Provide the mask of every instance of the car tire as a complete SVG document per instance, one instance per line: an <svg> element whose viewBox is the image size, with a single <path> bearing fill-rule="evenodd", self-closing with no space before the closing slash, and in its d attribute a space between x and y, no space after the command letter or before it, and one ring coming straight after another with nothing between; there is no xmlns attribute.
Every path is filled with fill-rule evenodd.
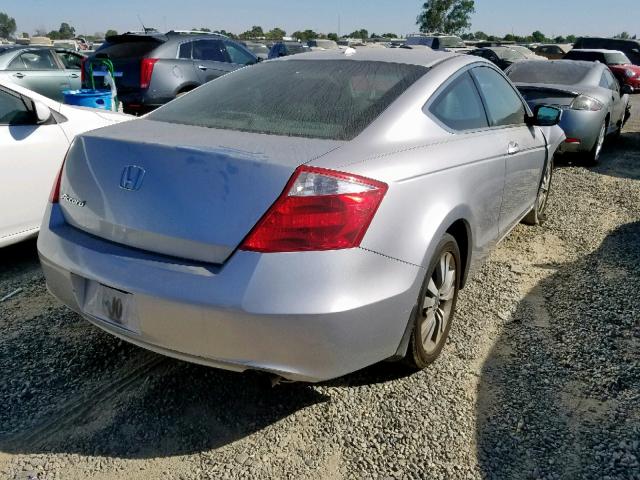
<svg viewBox="0 0 640 480"><path fill-rule="evenodd" d="M542 225L546 219L546 208L548 203L548 199L552 184L554 164L554 160L552 157L545 165L534 206L527 216L521 222L527 225L535 226Z"/></svg>
<svg viewBox="0 0 640 480"><path fill-rule="evenodd" d="M599 161L606 137L606 133L608 125L608 119L605 119L601 126L599 135L592 149L588 153L585 159L588 165L598 165Z"/></svg>
<svg viewBox="0 0 640 480"><path fill-rule="evenodd" d="M422 369L435 361L440 354L448 337L454 315L462 274L462 267L460 251L455 238L449 234L445 234L435 249L435 253L431 261L419 295L417 307L412 319L413 329L405 358L405 362L413 368Z"/></svg>

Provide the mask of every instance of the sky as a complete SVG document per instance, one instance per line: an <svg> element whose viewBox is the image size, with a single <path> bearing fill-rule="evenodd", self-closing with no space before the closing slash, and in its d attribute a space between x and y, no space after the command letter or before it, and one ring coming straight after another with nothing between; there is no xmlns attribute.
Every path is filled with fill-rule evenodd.
<svg viewBox="0 0 640 480"><path fill-rule="evenodd" d="M61 22L70 23L80 33L92 34L110 29L120 32L141 29L138 14L147 27L152 26L161 30L206 27L239 33L259 24L266 30L278 26L290 33L308 28L321 33L337 32L344 34L363 28L379 34L390 32L401 34L416 32L415 20L423 2L414 0L238 0L234 1L204 0L0 0L0 9L16 19L18 31L32 33L36 28L58 29ZM472 31L481 30L489 34L504 35L511 32L521 35L540 30L548 36L575 34L579 35L610 36L625 31L640 36L640 0L476 0L476 11L472 18Z"/></svg>

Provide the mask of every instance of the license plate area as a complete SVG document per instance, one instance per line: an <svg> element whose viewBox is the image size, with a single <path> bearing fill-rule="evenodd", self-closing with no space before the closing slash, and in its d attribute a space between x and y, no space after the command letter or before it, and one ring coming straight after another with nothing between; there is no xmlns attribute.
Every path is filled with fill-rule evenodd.
<svg viewBox="0 0 640 480"><path fill-rule="evenodd" d="M84 310L89 315L103 321L135 333L140 333L139 318L138 318L134 295L123 291L106 286L97 282L90 281L87 285Z"/></svg>

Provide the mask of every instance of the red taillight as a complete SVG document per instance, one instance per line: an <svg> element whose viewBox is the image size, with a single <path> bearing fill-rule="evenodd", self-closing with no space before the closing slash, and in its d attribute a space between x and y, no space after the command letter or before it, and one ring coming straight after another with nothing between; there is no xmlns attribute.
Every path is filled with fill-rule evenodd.
<svg viewBox="0 0 640 480"><path fill-rule="evenodd" d="M81 68L80 66L81 72L81 86L84 87L85 85L86 74L85 69L86 67L87 57L83 57L81 60Z"/></svg>
<svg viewBox="0 0 640 480"><path fill-rule="evenodd" d="M359 246L388 188L385 183L355 175L319 168L303 166L297 169L284 191L246 238L240 248L246 250L267 253L345 249Z"/></svg>
<svg viewBox="0 0 640 480"><path fill-rule="evenodd" d="M581 142L581 140L577 138L566 138L565 141L565 143L574 144L580 144Z"/></svg>
<svg viewBox="0 0 640 480"><path fill-rule="evenodd" d="M56 177L50 194L49 201L51 203L59 203L60 189L62 173L64 165L64 161Z"/></svg>
<svg viewBox="0 0 640 480"><path fill-rule="evenodd" d="M153 71L155 64L158 60L157 58L145 58L141 61L140 84L140 88L145 89L149 87Z"/></svg>

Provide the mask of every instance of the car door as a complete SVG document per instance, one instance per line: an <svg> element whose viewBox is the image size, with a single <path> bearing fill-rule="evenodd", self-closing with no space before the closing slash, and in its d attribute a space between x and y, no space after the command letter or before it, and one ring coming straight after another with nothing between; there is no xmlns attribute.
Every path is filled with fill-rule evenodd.
<svg viewBox="0 0 640 480"><path fill-rule="evenodd" d="M500 214L499 227L501 235L506 234L531 208L536 198L542 172L546 159L546 142L540 128L526 125L527 109L524 102L509 81L493 68L483 66L474 68L472 72L487 111L490 127L495 132L496 144L505 154L505 175L504 190Z"/></svg>
<svg viewBox="0 0 640 480"><path fill-rule="evenodd" d="M31 90L58 101L62 101L63 97L62 91L72 88L67 74L55 57L53 50L46 48L39 49L27 49L20 52L9 64L7 70L11 70L11 78L17 84Z"/></svg>
<svg viewBox="0 0 640 480"><path fill-rule="evenodd" d="M2 186L0 190L0 243L9 236L38 229L44 213L49 193L68 146L68 140L59 125L55 122L38 125L33 111L31 100L8 89L0 87L0 171Z"/></svg>
<svg viewBox="0 0 640 480"><path fill-rule="evenodd" d="M223 41L216 39L208 39L204 40L198 40L193 42L193 49L192 53L194 65L196 68L201 83L205 83L221 76L237 68L230 63Z"/></svg>
<svg viewBox="0 0 640 480"><path fill-rule="evenodd" d="M56 49L55 52L59 61L63 66L70 85L70 89L76 90L81 88L81 70L84 57L83 55L64 49Z"/></svg>
<svg viewBox="0 0 640 480"><path fill-rule="evenodd" d="M431 148L430 155L436 156L440 154L460 159L464 163L455 169L455 188L461 188L474 217L474 244L481 256L485 255L498 239L500 211L504 187L505 165L506 152L495 139L495 132L489 126L487 115L476 85L468 69L449 79L425 106L428 114L453 136L448 141Z"/></svg>

